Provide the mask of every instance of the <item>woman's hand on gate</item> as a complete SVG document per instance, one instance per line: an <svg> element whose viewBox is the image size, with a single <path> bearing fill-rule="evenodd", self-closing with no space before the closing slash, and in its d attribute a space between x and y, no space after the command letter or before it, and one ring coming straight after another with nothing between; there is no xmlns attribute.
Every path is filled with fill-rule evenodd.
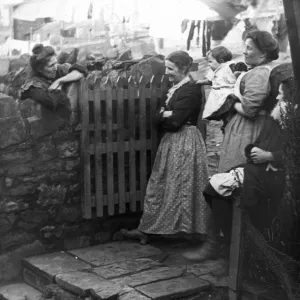
<svg viewBox="0 0 300 300"><path fill-rule="evenodd" d="M61 83L59 79L55 81L50 85L51 86L47 89L52 90L61 89Z"/></svg>

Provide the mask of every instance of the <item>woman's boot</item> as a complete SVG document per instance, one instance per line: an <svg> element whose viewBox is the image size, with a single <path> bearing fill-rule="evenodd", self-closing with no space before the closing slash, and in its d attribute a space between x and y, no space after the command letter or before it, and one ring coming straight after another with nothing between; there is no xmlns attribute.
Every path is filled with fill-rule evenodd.
<svg viewBox="0 0 300 300"><path fill-rule="evenodd" d="M127 237L127 238L132 239L140 240L140 243L144 245L147 244L148 240L148 235L144 233L137 229L129 230L125 229L121 229L121 234L122 234Z"/></svg>

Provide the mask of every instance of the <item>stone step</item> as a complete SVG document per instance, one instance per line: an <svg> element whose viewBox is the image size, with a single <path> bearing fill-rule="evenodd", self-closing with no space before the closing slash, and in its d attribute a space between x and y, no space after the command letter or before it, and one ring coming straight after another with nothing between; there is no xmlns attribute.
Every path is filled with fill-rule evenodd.
<svg viewBox="0 0 300 300"><path fill-rule="evenodd" d="M41 292L37 290L31 286L25 283L19 282L21 283L16 283L5 285L1 287L0 288L0 299L3 300L40 300L41 296L42 296Z"/></svg>
<svg viewBox="0 0 300 300"><path fill-rule="evenodd" d="M180 298L202 292L204 290L208 290L210 286L208 282L194 276L187 276L168 280L160 281L140 286L135 288L143 294L154 300L180 299Z"/></svg>
<svg viewBox="0 0 300 300"><path fill-rule="evenodd" d="M99 245L70 251L71 254L81 259L86 262L91 264L95 266L102 266L129 260L133 259L149 257L159 254L161 254L161 250L157 248L150 245L141 245L140 243L128 241L118 241L120 242L115 242L103 244Z"/></svg>
<svg viewBox="0 0 300 300"><path fill-rule="evenodd" d="M150 245L140 245L139 243L130 241L119 241L117 242L109 243L75 250L41 255L24 259L23 262L23 273L24 281L32 286L41 292L46 293L50 286L54 287L50 293L57 293L57 291L66 291L68 294L83 297L91 297L91 299L141 300L154 299L180 299L184 296L193 295L207 290L210 285L208 281L198 278L194 269L188 270L185 265L166 265L156 258L164 253L159 249Z"/></svg>
<svg viewBox="0 0 300 300"><path fill-rule="evenodd" d="M27 258L23 260L23 275L24 281L41 291L44 291L44 287L50 284L55 283L55 278L58 274L70 272L85 269L90 269L91 265L75 258L75 257L65 252L58 252Z"/></svg>
<svg viewBox="0 0 300 300"><path fill-rule="evenodd" d="M150 245L142 245L138 243L125 241L121 241L73 250L68 252L58 252L31 257L27 258L23 260L23 275L24 281L41 291L44 291L45 286L56 282L55 277L60 274L66 274L72 272L84 270L90 270L94 269L96 274L106 279L114 278L154 267L159 265L159 262L149 259L149 257L154 257L162 253L159 249Z"/></svg>

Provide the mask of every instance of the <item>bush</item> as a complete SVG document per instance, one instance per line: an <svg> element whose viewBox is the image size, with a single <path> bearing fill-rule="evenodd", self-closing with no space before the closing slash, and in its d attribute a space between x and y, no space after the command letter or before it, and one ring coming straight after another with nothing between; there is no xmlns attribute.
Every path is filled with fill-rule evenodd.
<svg viewBox="0 0 300 300"><path fill-rule="evenodd" d="M286 137L286 144L284 150L284 160L286 176L286 184L280 212L280 242L281 246L284 246L284 252L289 255L290 255L299 260L300 258L298 251L300 244L300 189L299 185L300 181L300 112L299 108L296 108L291 104L286 106L286 113L283 119L283 124Z"/></svg>

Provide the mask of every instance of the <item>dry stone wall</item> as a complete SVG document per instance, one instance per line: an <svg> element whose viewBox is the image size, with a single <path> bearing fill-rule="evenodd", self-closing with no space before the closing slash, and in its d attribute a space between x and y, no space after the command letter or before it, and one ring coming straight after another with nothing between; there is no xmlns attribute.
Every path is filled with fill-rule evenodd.
<svg viewBox="0 0 300 300"><path fill-rule="evenodd" d="M81 216L79 136L75 129L77 124L73 119L72 125L59 117L56 113L49 110L29 99L19 103L13 98L4 94L0 94L0 213L0 282L10 280L20 275L22 258L52 251L82 247L97 243L102 243L112 239L112 235L122 227L136 227L139 216L127 217L129 216L88 220L83 220ZM77 97L78 93L73 93ZM73 103L77 102L72 99Z"/></svg>

